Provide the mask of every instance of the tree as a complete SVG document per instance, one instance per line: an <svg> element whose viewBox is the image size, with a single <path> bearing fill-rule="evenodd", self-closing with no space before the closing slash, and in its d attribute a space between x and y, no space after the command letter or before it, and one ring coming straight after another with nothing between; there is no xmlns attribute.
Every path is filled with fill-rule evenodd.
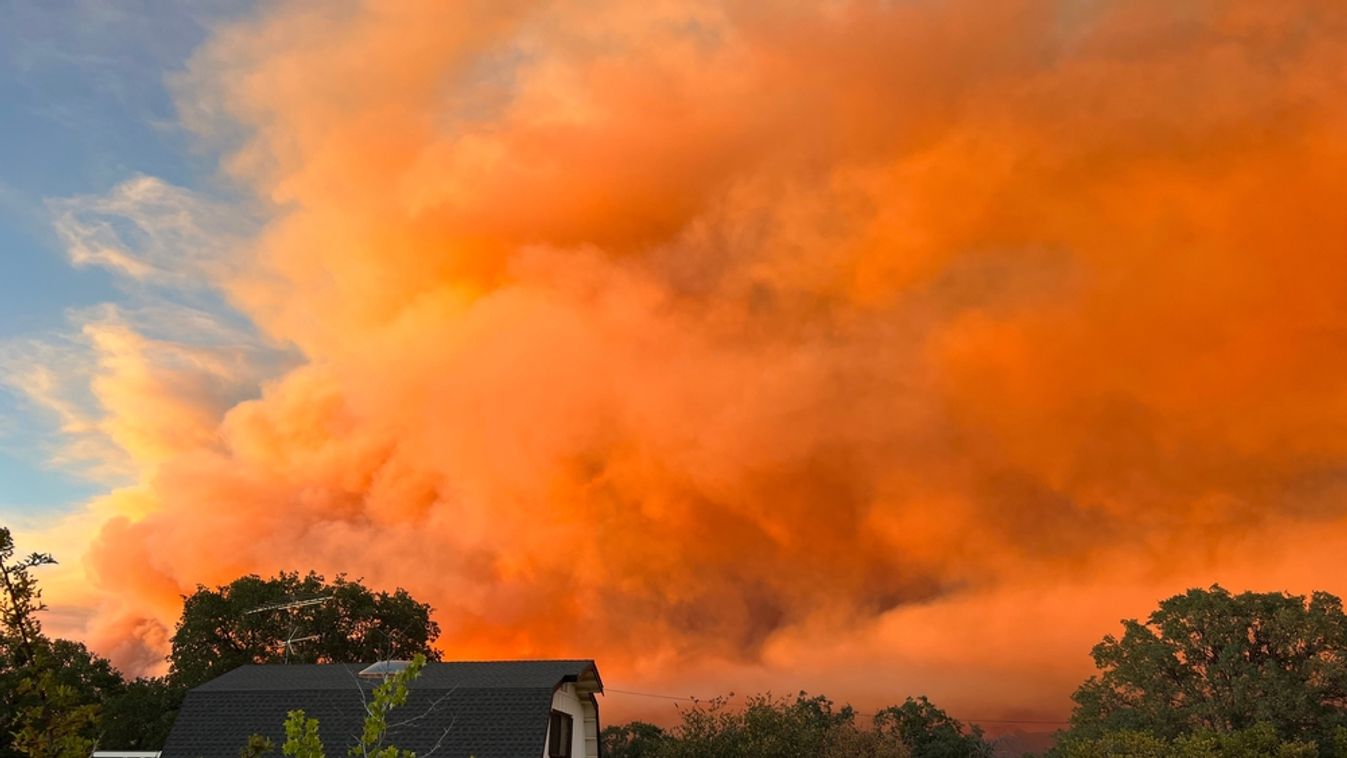
<svg viewBox="0 0 1347 758"><path fill-rule="evenodd" d="M605 754L611 758L686 758L710 756L717 758L980 758L991 755L991 747L976 729L970 730L922 697L881 711L874 717L874 729L858 727L855 710L848 706L837 707L830 699L801 692L792 700L767 694L748 697L744 709L730 709L728 697L694 701L692 706L680 709L681 723L667 731L641 722L605 728L602 736Z"/></svg>
<svg viewBox="0 0 1347 758"><path fill-rule="evenodd" d="M269 580L250 575L213 590L201 587L185 601L172 648L170 676L126 681L108 662L77 642L47 638L37 616L45 609L34 569L57 562L49 553L34 553L18 560L10 531L0 526L0 757L88 755L91 749L156 750L162 746L186 690L242 664L286 659L283 642L293 636L319 635L289 653L292 660L307 662L341 662L439 655L430 646L440 633L427 604L419 603L404 590L377 593L340 575L330 584L319 574L283 573ZM330 599L295 612L247 613L260 606L316 596Z"/></svg>
<svg viewBox="0 0 1347 758"><path fill-rule="evenodd" d="M909 698L901 705L887 708L879 712L874 719L876 732L904 745L918 758L978 758L992 755L992 746L983 739L981 728L974 726L966 729L964 725L930 702L924 695L916 699Z"/></svg>
<svg viewBox="0 0 1347 758"><path fill-rule="evenodd" d="M1162 601L1145 623L1126 619L1122 638L1107 636L1091 653L1101 673L1088 679L1073 696L1076 705L1064 743L1083 742L1140 731L1166 743L1195 735L1255 734L1249 730L1263 730L1284 743L1313 743L1327 751L1347 721L1347 621L1339 598L1319 591L1308 598L1280 593L1230 593L1217 585L1208 590L1195 589Z"/></svg>
<svg viewBox="0 0 1347 758"><path fill-rule="evenodd" d="M82 643L39 636L34 645L35 656L31 664L23 668L17 689L12 693L15 711L14 750L34 758L69 756L86 756L101 741L103 708L109 700L118 696L125 689L121 677L108 661L92 653Z"/></svg>
<svg viewBox="0 0 1347 758"><path fill-rule="evenodd" d="M56 563L49 554L36 553L14 561L15 547L10 530L0 526L0 756L28 755L37 758L85 757L99 741L103 703L122 692L123 680L107 661L91 653L82 643L46 638L36 615L45 608L33 569Z"/></svg>
<svg viewBox="0 0 1347 758"><path fill-rule="evenodd" d="M622 725L608 726L603 729L600 738L603 745L603 753L606 758L657 758L669 738L664 729L656 725L640 721L636 721Z"/></svg>
<svg viewBox="0 0 1347 758"><path fill-rule="evenodd" d="M1282 740L1271 725L1265 723L1246 729L1224 733L1202 732L1167 740L1149 733L1132 730L1111 731L1094 738L1065 737L1050 754L1055 758L1318 758L1322 755L1337 758L1347 758L1340 745L1323 751L1315 742Z"/></svg>
<svg viewBox="0 0 1347 758"><path fill-rule="evenodd" d="M18 700L13 737L13 750L32 758L75 758L89 755L98 744L101 702L97 695L64 681L68 668L61 659L48 655L44 644L39 641L37 657L13 693Z"/></svg>
<svg viewBox="0 0 1347 758"><path fill-rule="evenodd" d="M366 713L361 734L356 743L347 750L348 754L360 758L416 758L415 753L387 744L388 716L390 712L406 703L409 692L408 685L420 675L427 661L424 655L416 654L405 668L386 677L373 691L365 706ZM326 749L320 738L318 720L310 717L301 709L290 711L284 724L286 739L282 746L282 753L290 758L326 758ZM240 754L243 758L257 758L273 749L271 741L260 735L253 735L241 749Z"/></svg>
<svg viewBox="0 0 1347 758"><path fill-rule="evenodd" d="M188 689L244 664L288 661L305 663L350 662L411 657L417 653L437 661L440 655L431 646L440 633L428 604L418 602L401 588L391 593L374 591L339 574L330 584L316 572L306 574L282 573L268 580L252 574L211 590L201 585L187 598L171 644L171 678L176 685ZM250 612L260 608L296 600L330 597L326 602L290 610ZM285 640L312 635L318 637L286 648Z"/></svg>
<svg viewBox="0 0 1347 758"><path fill-rule="evenodd" d="M160 749L166 740L185 692L167 677L152 678L139 678L125 683L121 691L105 701L103 708L101 744L107 748L119 750L155 751Z"/></svg>
<svg viewBox="0 0 1347 758"><path fill-rule="evenodd" d="M37 654L36 647L41 636L41 626L35 614L47 608L41 599L41 592L31 571L35 567L56 564L55 559L49 554L36 552L14 562L15 547L10 530L0 526L0 635L0 644L4 645L6 655L12 665L21 667L31 662Z"/></svg>
<svg viewBox="0 0 1347 758"><path fill-rule="evenodd" d="M705 701L695 701L691 707L680 709L682 722L673 732L673 739L666 741L660 754L665 758L691 758L695 756L761 756L775 758L801 758L825 755L838 730L854 724L855 712L849 705L835 710L833 702L822 696L810 697L801 691L793 701L767 694L750 696L742 710L730 710L728 696Z"/></svg>

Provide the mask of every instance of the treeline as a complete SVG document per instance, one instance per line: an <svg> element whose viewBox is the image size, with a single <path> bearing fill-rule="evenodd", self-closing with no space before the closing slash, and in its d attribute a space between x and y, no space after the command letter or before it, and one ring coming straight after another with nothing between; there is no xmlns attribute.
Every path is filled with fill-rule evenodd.
<svg viewBox="0 0 1347 758"><path fill-rule="evenodd" d="M1280 593L1233 594L1218 586L1165 599L1146 621L1126 620L1121 638L1109 635L1091 651L1099 673L1085 681L1073 695L1075 705L1069 728L1060 732L1048 758L1347 758L1347 621L1339 598L1319 591L1308 598ZM976 728L967 729L922 698L882 711L864 726L850 707L836 708L830 700L800 695L795 701L757 697L739 712L727 712L721 700L682 710L682 722L669 730L638 722L603 730L607 758L666 758L694 756L786 758L822 756L911 756L915 758L966 758L987 755L990 747Z"/></svg>
<svg viewBox="0 0 1347 758"><path fill-rule="evenodd" d="M643 722L606 727L601 734L604 758L744 758L764 756L787 758L982 758L992 755L992 748L977 727L968 728L922 697L879 711L865 726L852 706L837 707L830 699L801 692L792 699L767 695L750 696L742 709L730 709L728 697L694 702L691 707L680 708L681 723L668 730Z"/></svg>
<svg viewBox="0 0 1347 758"><path fill-rule="evenodd" d="M429 605L415 601L406 591L375 592L340 575L330 582L317 574L284 573L268 580L250 575L218 588L199 587L187 598L171 642L168 673L160 677L128 679L80 642L51 638L43 630L37 615L45 608L34 570L55 562L51 555L36 553L18 559L10 531L0 526L0 758L87 758L93 750L160 750L187 690L243 664L286 661L313 663L409 658L419 654L438 661L432 642L440 635ZM324 602L297 609L255 611L296 598L327 598ZM289 646L287 639L317 636Z"/></svg>
<svg viewBox="0 0 1347 758"><path fill-rule="evenodd" d="M217 589L200 587L187 598L173 637L166 676L128 680L81 643L46 636L37 617L44 608L34 570L55 561L39 552L18 559L9 530L0 526L0 757L86 758L92 750L155 750L161 747L186 690L244 664L275 662L351 662L439 655L431 646L440 633L428 607L403 591L375 592L340 575L330 582L316 574L285 573L269 579L249 575ZM1231 593L1216 585L1168 598L1145 621L1126 620L1121 636L1108 635L1091 651L1098 671L1077 689L1069 727L1061 732L1047 758L1347 758L1347 621L1340 598L1320 591L1308 597L1276 593ZM864 716L823 696L801 693L793 698L756 695L736 709L723 697L679 708L680 721L668 729L640 722L605 728L602 738L607 758L830 758L834 756L937 758L980 758L993 750L976 727L962 724L922 697ZM323 598L302 608L267 609L295 598Z"/></svg>

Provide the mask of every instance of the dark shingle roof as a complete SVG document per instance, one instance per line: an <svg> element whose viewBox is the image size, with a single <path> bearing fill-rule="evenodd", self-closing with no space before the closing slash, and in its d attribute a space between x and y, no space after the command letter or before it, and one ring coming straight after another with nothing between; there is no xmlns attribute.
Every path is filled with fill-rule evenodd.
<svg viewBox="0 0 1347 758"><path fill-rule="evenodd" d="M389 742L423 756L438 746L434 756L446 758L512 758L542 754L553 691L565 681L574 681L587 674L598 677L592 660L430 663L411 684L407 703L390 713ZM359 679L354 675L366 665L256 665L240 667L188 692L163 751L163 758L236 758L250 734L258 733L269 737L279 749L284 740L282 725L289 710L300 708L319 721L320 733L329 755L342 756L360 733L364 715L363 702L377 683Z"/></svg>

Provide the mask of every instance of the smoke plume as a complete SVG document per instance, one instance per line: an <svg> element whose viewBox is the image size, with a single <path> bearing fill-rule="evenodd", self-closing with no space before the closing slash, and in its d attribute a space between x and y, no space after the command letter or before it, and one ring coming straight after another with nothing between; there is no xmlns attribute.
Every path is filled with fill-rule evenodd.
<svg viewBox="0 0 1347 758"><path fill-rule="evenodd" d="M300 360L204 424L181 407L190 395L145 404L144 374L103 376L105 410L139 435L141 484L108 497L134 500L134 514L105 505L83 569L94 588L90 640L128 666L158 660L183 592L250 572L313 568L406 588L435 606L449 657L597 656L608 678L688 691L798 685L877 704L924 691L964 709L1058 713L1097 638L1187 584L1344 592L1333 565L1347 543L1347 215L1346 6L1309 0L1251 0L526 3L282 4L219 30L174 81L184 122L224 156L224 173L270 207L262 229L199 264L270 343L293 346Z"/></svg>

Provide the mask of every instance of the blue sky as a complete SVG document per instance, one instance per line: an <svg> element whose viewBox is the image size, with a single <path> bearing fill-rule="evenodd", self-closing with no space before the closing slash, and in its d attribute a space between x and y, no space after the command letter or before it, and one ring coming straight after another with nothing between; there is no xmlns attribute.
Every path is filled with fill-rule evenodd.
<svg viewBox="0 0 1347 758"><path fill-rule="evenodd" d="M71 313L100 304L124 301L129 295L106 268L73 266L53 228L50 202L65 197L102 194L130 177L145 174L189 189L209 184L215 169L214 157L197 149L178 126L165 76L182 67L211 24L246 10L243 2L31 2L0 0L0 149L0 343L43 339L70 327ZM53 512L75 504L107 485L50 463L56 421L0 385L0 510L19 514Z"/></svg>

